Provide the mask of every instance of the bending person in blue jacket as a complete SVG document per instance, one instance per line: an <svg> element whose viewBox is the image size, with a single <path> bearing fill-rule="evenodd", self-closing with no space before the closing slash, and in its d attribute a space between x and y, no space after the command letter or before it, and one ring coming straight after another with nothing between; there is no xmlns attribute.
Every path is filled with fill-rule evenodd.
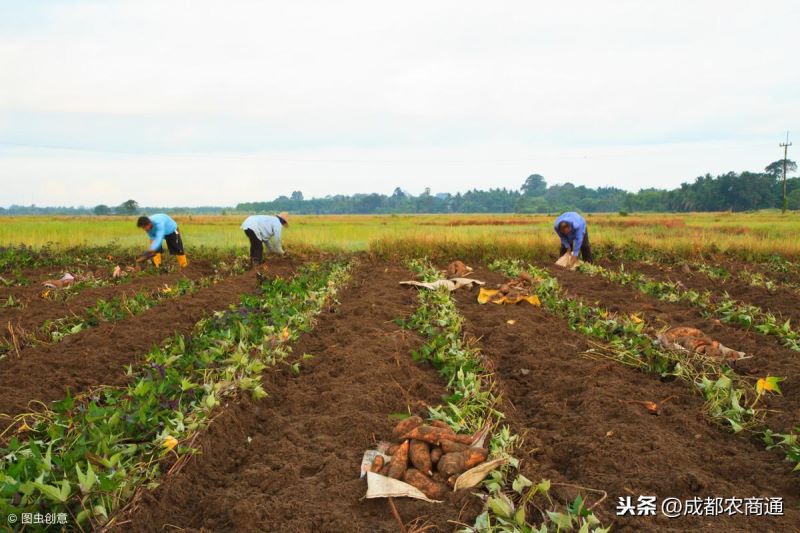
<svg viewBox="0 0 800 533"><path fill-rule="evenodd" d="M569 249L572 253L576 259L580 255L583 260L591 263L593 260L586 222L582 216L575 212L565 212L556 219L554 226L555 231L559 236L561 243L559 257L564 255Z"/></svg>
<svg viewBox="0 0 800 533"><path fill-rule="evenodd" d="M241 226L250 242L250 252L251 266L255 266L263 262L263 244L266 244L269 251L280 255L284 255L284 251L281 244L281 235L283 227L288 225L288 215L285 211L275 216L267 215L253 215L246 218Z"/></svg>
<svg viewBox="0 0 800 533"><path fill-rule="evenodd" d="M182 241L177 224L172 218L165 214L155 214L148 217L144 216L139 217L137 221L137 227L141 228L147 233L147 237L152 241L148 249L143 255L144 258L151 259L153 263L157 268L161 264L163 249L163 241L166 240L168 249L171 254L176 256L178 263L182 269L188 265Z"/></svg>

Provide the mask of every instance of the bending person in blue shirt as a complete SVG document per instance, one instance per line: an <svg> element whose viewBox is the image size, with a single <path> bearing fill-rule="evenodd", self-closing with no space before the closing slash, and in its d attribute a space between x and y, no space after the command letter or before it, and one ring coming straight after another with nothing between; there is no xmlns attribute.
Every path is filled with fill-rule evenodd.
<svg viewBox="0 0 800 533"><path fill-rule="evenodd" d="M284 255L284 251L281 244L281 235L283 227L288 225L288 215L285 211L275 216L267 215L254 215L247 217L241 226L250 242L250 252L251 266L255 266L263 263L263 244L266 244L269 251L280 255Z"/></svg>
<svg viewBox="0 0 800 533"><path fill-rule="evenodd" d="M147 237L152 241L148 249L143 255L144 258L151 259L153 263L157 268L161 264L163 249L162 241L166 240L170 254L175 255L181 268L186 267L188 263L177 224L172 218L165 214L156 214L149 216L141 216L137 221L137 227L141 228L147 233Z"/></svg>
<svg viewBox="0 0 800 533"><path fill-rule="evenodd" d="M591 263L593 260L586 222L582 216L575 212L565 212L556 219L554 226L555 231L559 236L561 243L559 257L564 255L568 250L572 252L573 256L577 259L580 255L583 260Z"/></svg>

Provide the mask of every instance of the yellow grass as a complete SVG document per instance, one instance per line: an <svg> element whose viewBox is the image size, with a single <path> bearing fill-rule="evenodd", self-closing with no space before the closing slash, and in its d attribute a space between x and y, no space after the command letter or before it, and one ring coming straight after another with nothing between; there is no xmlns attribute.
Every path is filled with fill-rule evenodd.
<svg viewBox="0 0 800 533"><path fill-rule="evenodd" d="M297 246L348 251L371 250L386 254L396 251L416 252L458 250L495 250L530 255L544 252L551 254L557 253L558 241L552 229L553 216L539 215L468 215L292 216L289 228L283 234L287 250ZM800 257L800 216L796 213L759 212L751 213L654 214L625 216L614 214L587 215L592 245L600 247L610 245L635 246L642 245L666 252L690 255L711 250L732 252L743 256L777 254L791 258ZM143 231L135 227L135 217L0 217L0 246L24 244L36 248L50 243L55 248L114 243L124 247L144 248L147 242ZM239 226L244 215L223 216L176 216L187 248L202 246L245 250L248 242Z"/></svg>

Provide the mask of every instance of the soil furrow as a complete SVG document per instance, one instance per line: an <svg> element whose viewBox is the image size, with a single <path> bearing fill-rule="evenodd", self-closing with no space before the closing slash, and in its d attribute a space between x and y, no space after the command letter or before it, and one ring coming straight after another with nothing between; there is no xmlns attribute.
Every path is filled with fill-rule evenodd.
<svg viewBox="0 0 800 533"><path fill-rule="evenodd" d="M792 318L792 323L796 324L800 322L800 307L798 303L799 296L792 292L778 290L773 292L761 287L756 287L737 279L719 280L713 280L701 272L696 272L690 269L676 268L666 265L659 266L642 263L626 264L626 269L642 273L659 281L679 281L687 288L699 291L709 290L717 297L722 297L725 292L733 299L757 306L766 312L770 312L784 319ZM608 268L618 269L620 265L613 265Z"/></svg>
<svg viewBox="0 0 800 533"><path fill-rule="evenodd" d="M393 320L411 314L417 305L416 291L398 286L397 282L411 275L405 270L382 264L368 264L354 272L353 280L339 298L341 303L321 315L314 330L302 336L293 350L296 357L308 352L315 357L304 362L299 377L286 370L265 372L264 385L270 396L256 404L246 398L222 412L199 442L202 453L153 493L146 493L121 529L133 531L159 531L169 523L191 531L288 531L295 532L346 531L393 532L398 530L385 500L362 500L367 485L357 477L362 453L373 444L373 438L388 437L394 423L387 415L412 410L424 415L426 405L439 404L446 389L436 370L413 362L410 352L422 342L416 334L401 329ZM445 532L455 527L447 522L460 517L468 523L478 512L479 501L469 494L460 494L439 505L404 499L395 500L405 522L421 516Z"/></svg>
<svg viewBox="0 0 800 533"><path fill-rule="evenodd" d="M761 377L768 375L778 376L787 378L781 385L783 396L770 395L762 398L762 407L768 408L767 423L774 431L791 432L800 422L800 353L781 346L777 339L725 324L715 319L704 318L699 309L681 304L666 302L642 293L636 288L620 285L606 280L599 276L590 276L553 267L549 271L555 275L567 293L590 303L596 303L612 311L626 314L639 313L654 327L668 327L686 326L699 328L728 347L745 352L752 358L736 362L736 371Z"/></svg>
<svg viewBox="0 0 800 533"><path fill-rule="evenodd" d="M527 436L524 448L534 457L534 464L522 467L526 475L535 481L547 477L555 483L570 483L608 491L608 499L597 509L605 525L615 522L615 531L694 531L701 530L752 531L756 530L789 531L800 519L796 509L800 480L780 454L766 451L761 445L740 436L733 435L710 423L702 414L703 400L683 383L665 382L607 359L594 360L580 354L589 348L588 338L569 330L565 320L524 303L514 306L478 305L475 292L459 291L455 293L469 333L480 340L480 349L495 366L497 381L506 401L505 412L517 431ZM784 496L787 515L783 517L648 518L615 516L615 506L620 496L656 495L660 498ZM495 284L505 280L502 276L479 268L473 277ZM663 401L660 416L650 415L638 401ZM562 487L561 498L573 499L577 491ZM593 292L585 297L595 300Z"/></svg>
<svg viewBox="0 0 800 533"><path fill-rule="evenodd" d="M255 272L227 279L179 299L165 301L149 310L120 322L105 323L67 337L59 343L32 347L22 351L20 357L9 355L3 362L0 375L0 413L12 416L30 410L30 401L37 400L46 403L63 398L69 389L73 394L98 385L117 385L125 382L124 365L134 363L151 349L175 333L189 334L200 319L239 300L239 295L257 290ZM291 262L283 261L270 267L268 275L289 275L295 268ZM5 428L9 420L2 420L0 427Z"/></svg>
<svg viewBox="0 0 800 533"><path fill-rule="evenodd" d="M58 301L39 297L43 287L38 283L29 287L0 289L0 300L5 300L10 295L23 302L24 307L0 310L0 338L7 338L9 334L7 327L9 323L16 329L29 332L35 330L48 321L75 314L80 315L101 299L109 299L124 293L131 294L140 290L153 288L173 283L182 278L197 279L212 274L214 270L212 264L206 261L196 261L191 263L187 269L176 272L138 277L130 281L102 287L86 288L66 301Z"/></svg>

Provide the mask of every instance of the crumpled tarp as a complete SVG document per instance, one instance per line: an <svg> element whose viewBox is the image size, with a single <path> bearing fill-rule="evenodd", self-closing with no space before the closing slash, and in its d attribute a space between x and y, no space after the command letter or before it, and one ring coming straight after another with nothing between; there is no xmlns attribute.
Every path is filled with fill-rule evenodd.
<svg viewBox="0 0 800 533"><path fill-rule="evenodd" d="M580 262L570 251L568 251L558 259L555 263L558 266L572 270L576 269Z"/></svg>
<svg viewBox="0 0 800 533"><path fill-rule="evenodd" d="M69 287L71 285L76 281L75 277L71 273L66 273L61 279L55 280L47 280L42 283L44 287L52 289L57 289Z"/></svg>
<svg viewBox="0 0 800 533"><path fill-rule="evenodd" d="M474 285L480 286L485 284L485 282L468 278L454 278L452 279L447 279L437 280L433 282L405 281L398 282L402 285L414 286L431 290L436 290L442 288L446 288L451 292L466 286L470 288Z"/></svg>
<svg viewBox="0 0 800 533"><path fill-rule="evenodd" d="M407 497L426 501L430 503L441 503L441 500L434 500L429 498L417 488L402 481L384 476L373 472L367 472L367 489L366 498Z"/></svg>
<svg viewBox="0 0 800 533"><path fill-rule="evenodd" d="M517 293L513 293L505 295L500 295L498 290L487 289L482 287L478 295L478 303L483 304L487 303L504 304L516 304L523 301L535 306L540 306L541 303L537 295L526 295Z"/></svg>

